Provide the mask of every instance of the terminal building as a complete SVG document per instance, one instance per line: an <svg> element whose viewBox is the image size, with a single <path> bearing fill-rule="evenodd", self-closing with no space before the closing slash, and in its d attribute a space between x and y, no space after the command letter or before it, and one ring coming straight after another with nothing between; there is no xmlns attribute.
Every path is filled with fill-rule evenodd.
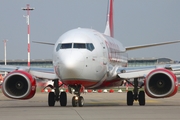
<svg viewBox="0 0 180 120"><path fill-rule="evenodd" d="M39 67L48 68L52 68L53 67L52 60L50 59L44 59L46 60L42 59L33 59L35 60L31 60L31 66L34 67ZM6 63L7 65L22 66L27 66L27 60L7 60ZM4 65L4 63L5 65L4 60L0 60L0 65Z"/></svg>
<svg viewBox="0 0 180 120"><path fill-rule="evenodd" d="M131 67L149 66L158 65L167 64L171 64L180 63L179 61L174 61L168 58L129 58L128 61L128 66ZM50 59L33 59L35 60L31 60L31 66L34 67L52 68L53 67L52 60ZM7 65L22 66L27 66L27 60L7 60ZM4 60L0 60L0 65L4 65ZM4 75L4 72L0 72L0 74ZM178 76L179 80L180 83L180 76Z"/></svg>
<svg viewBox="0 0 180 120"><path fill-rule="evenodd" d="M168 58L132 58L128 59L128 66L131 67L146 66L158 65L163 64L174 64L178 62L173 60L172 60Z"/></svg>
<svg viewBox="0 0 180 120"><path fill-rule="evenodd" d="M163 64L173 64L178 62L172 60L168 58L129 58L128 61L128 66L131 67L146 66L156 65ZM36 67L52 68L53 67L52 60L50 59L33 59L35 60L31 60L31 66ZM7 60L7 65L23 66L27 66L27 60ZM0 60L0 65L4 65L4 60Z"/></svg>

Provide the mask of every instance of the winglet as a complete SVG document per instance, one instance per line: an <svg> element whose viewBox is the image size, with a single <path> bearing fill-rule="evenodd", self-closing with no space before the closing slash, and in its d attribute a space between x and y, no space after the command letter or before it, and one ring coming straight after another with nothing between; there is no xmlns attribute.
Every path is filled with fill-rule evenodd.
<svg viewBox="0 0 180 120"><path fill-rule="evenodd" d="M114 31L113 18L113 0L109 0L108 8L107 15L107 19L106 28L104 34L108 35L109 36L114 37Z"/></svg>

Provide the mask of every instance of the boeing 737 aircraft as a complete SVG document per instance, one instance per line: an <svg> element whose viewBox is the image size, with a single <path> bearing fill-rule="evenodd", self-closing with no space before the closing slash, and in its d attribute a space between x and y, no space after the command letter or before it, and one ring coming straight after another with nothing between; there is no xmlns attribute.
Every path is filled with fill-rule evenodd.
<svg viewBox="0 0 180 120"><path fill-rule="evenodd" d="M130 83L128 79L133 79L133 91L127 91L127 105L133 105L134 100L139 101L139 105L145 105L145 93L149 96L153 98L164 98L169 97L175 95L178 89L178 81L176 75L179 74L180 65L164 65L158 66L140 67L134 68L128 67L127 59L127 51L132 50L143 48L168 44L176 43L180 42L180 40L167 42L143 45L134 46L128 47L123 47L119 40L114 39L113 22L113 0L109 0L108 11L107 23L104 34L92 29L83 28L79 28L68 31L61 36L60 37L55 44L52 43L38 42L39 43L54 45L53 55L53 64L54 68L50 69L42 68L6 66L0 66L0 71L5 71L10 72L4 79L2 86L2 90L5 96L14 99L29 99L33 97L36 91L36 78L43 78L51 80L54 82L54 85L48 86L55 90L49 93L48 98L48 105L53 107L58 100L61 106L67 106L67 96L66 92L62 92L58 89L62 86L59 86L59 79L64 85L68 86L69 92L75 95L72 99L72 106L74 107L78 106L82 107L84 104L84 100L81 94L84 89L99 89L118 86L122 85L124 80ZM139 78L144 78L144 83L139 86ZM139 88L141 88L144 87L144 91L140 91Z"/></svg>

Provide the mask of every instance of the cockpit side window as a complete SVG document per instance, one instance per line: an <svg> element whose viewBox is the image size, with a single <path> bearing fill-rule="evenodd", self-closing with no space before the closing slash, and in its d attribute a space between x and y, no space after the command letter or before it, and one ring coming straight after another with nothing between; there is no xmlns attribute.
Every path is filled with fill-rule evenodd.
<svg viewBox="0 0 180 120"><path fill-rule="evenodd" d="M59 51L60 47L61 49L61 44L59 43L56 48L56 51Z"/></svg>
<svg viewBox="0 0 180 120"><path fill-rule="evenodd" d="M74 43L74 44L73 48L77 48L82 49L86 48L86 47L85 43Z"/></svg>
<svg viewBox="0 0 180 120"><path fill-rule="evenodd" d="M87 43L86 45L88 50L93 51L94 49L94 45L91 43Z"/></svg>

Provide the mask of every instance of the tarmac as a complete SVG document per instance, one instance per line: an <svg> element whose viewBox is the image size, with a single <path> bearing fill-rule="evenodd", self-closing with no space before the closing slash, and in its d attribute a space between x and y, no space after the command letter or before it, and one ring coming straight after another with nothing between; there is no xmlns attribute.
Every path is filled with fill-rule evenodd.
<svg viewBox="0 0 180 120"><path fill-rule="evenodd" d="M47 101L48 93L44 93L38 92L32 99L26 100L16 100L10 99L4 96L3 93L0 93L0 120L57 120L180 120L180 91L175 96L168 98L160 99L156 99L150 98L146 96L146 106L140 106L136 100L133 106L126 106L126 92L118 93L90 93L82 94L85 100L85 105L82 107L72 107L71 102L73 95L67 93L68 99L68 103L66 107L61 107L58 101L54 107L49 107Z"/></svg>

